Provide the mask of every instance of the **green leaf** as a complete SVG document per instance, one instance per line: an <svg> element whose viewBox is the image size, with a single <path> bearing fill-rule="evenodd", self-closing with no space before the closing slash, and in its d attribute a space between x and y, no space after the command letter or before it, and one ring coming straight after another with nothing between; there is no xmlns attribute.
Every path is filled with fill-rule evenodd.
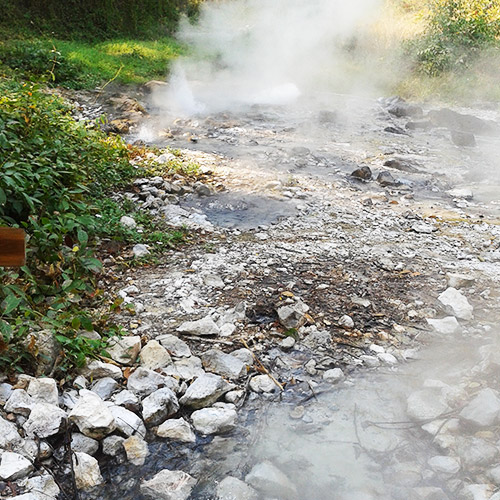
<svg viewBox="0 0 500 500"><path fill-rule="evenodd" d="M17 308L20 303L21 303L22 299L12 294L9 294L4 300L2 303L3 311L3 315L7 315Z"/></svg>
<svg viewBox="0 0 500 500"><path fill-rule="evenodd" d="M81 321L80 318L76 317L72 320L71 324L72 328L76 330L79 330L81 325Z"/></svg>
<svg viewBox="0 0 500 500"><path fill-rule="evenodd" d="M81 326L87 331L93 331L94 329L92 321L89 318L85 317L81 317Z"/></svg>
<svg viewBox="0 0 500 500"><path fill-rule="evenodd" d="M84 231L82 229L78 229L77 233L77 237L80 244L83 247L87 246L88 240L88 234Z"/></svg>
<svg viewBox="0 0 500 500"><path fill-rule="evenodd" d="M4 205L6 203L7 199L5 192L1 187L0 190L0 205Z"/></svg>

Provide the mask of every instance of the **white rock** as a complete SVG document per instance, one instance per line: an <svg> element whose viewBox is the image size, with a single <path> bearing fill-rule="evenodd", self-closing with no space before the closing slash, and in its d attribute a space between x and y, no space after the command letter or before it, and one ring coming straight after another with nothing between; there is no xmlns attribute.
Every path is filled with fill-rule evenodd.
<svg viewBox="0 0 500 500"><path fill-rule="evenodd" d="M32 397L34 401L39 402L43 402L57 406L58 406L59 402L59 398L58 393L57 384L55 380L51 378L38 378L36 379L32 379L29 384L27 389L27 393Z"/></svg>
<svg viewBox="0 0 500 500"><path fill-rule="evenodd" d="M163 376L151 370L139 366L129 377L127 383L127 389L140 397L144 397L152 393L157 390L162 386L166 385L166 377Z"/></svg>
<svg viewBox="0 0 500 500"><path fill-rule="evenodd" d="M218 408L211 407L213 408L203 408L192 413L191 417L194 428L203 435L226 433L234 429L236 424L237 414L234 409Z"/></svg>
<svg viewBox="0 0 500 500"><path fill-rule="evenodd" d="M83 435L97 439L101 439L115 430L116 426L115 419L108 407L97 394L91 392L86 390L81 390L81 396L77 403L69 415L70 421L75 423Z"/></svg>
<svg viewBox="0 0 500 500"><path fill-rule="evenodd" d="M178 419L171 419L167 420L159 426L156 432L157 436L160 437L170 439L174 441L178 441L188 443L193 443L196 441L196 437L188 422L181 418Z"/></svg>
<svg viewBox="0 0 500 500"><path fill-rule="evenodd" d="M118 380L124 377L120 368L110 363L106 363L101 361L96 360L92 360L87 366L82 369L82 374L89 379L93 380L106 377L110 377L117 380Z"/></svg>
<svg viewBox="0 0 500 500"><path fill-rule="evenodd" d="M16 389L11 392L10 396L4 407L5 412L10 413L20 414L28 417L34 404L33 400L24 389Z"/></svg>
<svg viewBox="0 0 500 500"><path fill-rule="evenodd" d="M153 426L161 424L170 416L176 413L179 409L179 404L176 396L173 391L167 388L163 388L154 392L142 401L143 410L142 413L144 420L147 425Z"/></svg>
<svg viewBox="0 0 500 500"><path fill-rule="evenodd" d="M120 219L120 224L126 228L130 229L134 229L138 226L137 225L136 221L132 217L124 215Z"/></svg>
<svg viewBox="0 0 500 500"><path fill-rule="evenodd" d="M361 355L359 359L363 362L364 365L370 368L372 368L380 366L380 361L376 356L366 355Z"/></svg>
<svg viewBox="0 0 500 500"><path fill-rule="evenodd" d="M18 432L15 424L6 420L0 416L0 448L4 449L10 446L15 446L21 443L22 439Z"/></svg>
<svg viewBox="0 0 500 500"><path fill-rule="evenodd" d="M176 330L182 334L186 334L198 336L215 335L219 335L220 331L219 328L209 315L203 318L195 321L190 321L182 323Z"/></svg>
<svg viewBox="0 0 500 500"><path fill-rule="evenodd" d="M475 279L468 275L456 273L447 273L446 278L447 276L447 281L448 287L452 287L456 289L465 288L471 286L475 283Z"/></svg>
<svg viewBox="0 0 500 500"><path fill-rule="evenodd" d="M74 388L78 390L82 389L86 389L88 385L88 382L86 378L82 375L78 375L74 380L72 385L73 385Z"/></svg>
<svg viewBox="0 0 500 500"><path fill-rule="evenodd" d="M249 386L254 392L261 393L268 393L276 391L278 388L271 378L265 374L257 375L251 378Z"/></svg>
<svg viewBox="0 0 500 500"><path fill-rule="evenodd" d="M165 469L156 474L151 480L143 482L140 487L141 494L152 500L186 500L190 495L192 490L196 483L196 480L188 474L182 471L171 471Z"/></svg>
<svg viewBox="0 0 500 500"><path fill-rule="evenodd" d="M450 409L444 400L439 390L431 389L430 388L413 392L407 399L407 412L410 417L417 421L435 419Z"/></svg>
<svg viewBox="0 0 500 500"><path fill-rule="evenodd" d="M237 358L242 361L245 365L250 367L253 366L254 362L254 357L252 353L249 349L243 348L230 352L232 356Z"/></svg>
<svg viewBox="0 0 500 500"><path fill-rule="evenodd" d="M499 422L500 422L500 396L498 392L486 387L480 391L473 400L466 405L459 414L461 419L476 427L489 427Z"/></svg>
<svg viewBox="0 0 500 500"><path fill-rule="evenodd" d="M99 447L99 442L96 440L86 436L82 434L73 432L71 436L71 447L72 451L85 453L92 456L98 451Z"/></svg>
<svg viewBox="0 0 500 500"><path fill-rule="evenodd" d="M124 390L116 394L112 398L113 402L117 405L132 408L137 408L139 405L139 399L135 394L128 390Z"/></svg>
<svg viewBox="0 0 500 500"><path fill-rule="evenodd" d="M39 476L35 476L28 479L23 482L23 486L28 492L32 492L38 500L55 500L58 496L60 494L60 490L54 479L49 473L44 473ZM20 498L19 496L15 498Z"/></svg>
<svg viewBox="0 0 500 500"><path fill-rule="evenodd" d="M469 484L464 487L461 498L465 500L491 500L491 498L493 491L492 485L486 484Z"/></svg>
<svg viewBox="0 0 500 500"><path fill-rule="evenodd" d="M141 340L140 336L125 336L123 337L114 337L109 340L106 350L114 361L127 365L132 365L135 361L141 350Z"/></svg>
<svg viewBox="0 0 500 500"><path fill-rule="evenodd" d="M443 473L449 475L453 475L457 473L460 469L460 461L456 457L446 456L434 456L428 460L428 464L430 468L434 471L439 473Z"/></svg>
<svg viewBox="0 0 500 500"><path fill-rule="evenodd" d="M245 391L241 389L239 390L229 391L229 392L225 394L225 401L229 403L236 404L240 403L241 401L245 396Z"/></svg>
<svg viewBox="0 0 500 500"><path fill-rule="evenodd" d="M185 394L180 400L181 405L184 405L190 408L198 409L209 406L217 401L223 394L231 389L231 385L224 381L220 376L212 374L204 374L196 379L188 388Z"/></svg>
<svg viewBox="0 0 500 500"><path fill-rule="evenodd" d="M223 337L228 337L232 335L236 330L236 326L234 324L228 323L224 323L220 328L220 336Z"/></svg>
<svg viewBox="0 0 500 500"><path fill-rule="evenodd" d="M88 490L103 483L103 478L102 478L97 460L93 457L85 453L77 452L73 455L73 465L77 489Z"/></svg>
<svg viewBox="0 0 500 500"><path fill-rule="evenodd" d="M144 465L146 458L149 454L148 443L136 435L129 437L123 441L123 447L125 451L127 458L133 465L140 466Z"/></svg>
<svg viewBox="0 0 500 500"><path fill-rule="evenodd" d="M446 192L454 198L459 198L467 200L472 200L473 198L473 193L471 189L467 188L455 188Z"/></svg>
<svg viewBox="0 0 500 500"><path fill-rule="evenodd" d="M452 334L461 332L461 327L457 320L454 316L450 316L440 319L436 319L426 318L427 323L438 333L447 335L448 334Z"/></svg>
<svg viewBox="0 0 500 500"><path fill-rule="evenodd" d="M109 456L115 456L119 454L123 449L124 451L123 444L125 438L115 435L110 435L102 440L102 449L103 453Z"/></svg>
<svg viewBox="0 0 500 500"><path fill-rule="evenodd" d="M254 466L250 472L245 478L245 482L249 483L254 488L264 495L272 497L285 498L289 500L298 498L296 487L283 472L268 461L264 461Z"/></svg>
<svg viewBox="0 0 500 500"><path fill-rule="evenodd" d="M344 327L350 329L354 328L354 322L352 318L348 315L343 315L339 320L339 325Z"/></svg>
<svg viewBox="0 0 500 500"><path fill-rule="evenodd" d="M108 408L114 418L117 431L126 436L129 437L136 434L143 438L146 436L146 429L144 424L140 417L133 412L122 407L113 405Z"/></svg>
<svg viewBox="0 0 500 500"><path fill-rule="evenodd" d="M328 383L335 384L344 380L345 376L343 372L340 368L336 368L327 370L323 373L323 380Z"/></svg>
<svg viewBox="0 0 500 500"><path fill-rule="evenodd" d="M216 495L217 493L217 500L257 500L257 495L256 491L244 482L234 477L228 476L221 481L217 486Z"/></svg>
<svg viewBox="0 0 500 500"><path fill-rule="evenodd" d="M8 400L12 393L13 389L12 385L8 383L0 383L0 404L5 404L7 400Z"/></svg>
<svg viewBox="0 0 500 500"><path fill-rule="evenodd" d="M287 351L291 350L295 345L297 341L291 336L289 336L280 341L279 345L282 350Z"/></svg>
<svg viewBox="0 0 500 500"><path fill-rule="evenodd" d="M57 406L46 403L36 403L33 407L28 420L22 425L28 437L33 437L44 438L58 433L60 430L67 416L65 412Z"/></svg>
<svg viewBox="0 0 500 500"><path fill-rule="evenodd" d="M236 357L225 353L217 349L210 349L203 354L202 359L202 363L205 370L212 372L232 380L236 380L244 376L247 372L245 363Z"/></svg>
<svg viewBox="0 0 500 500"><path fill-rule="evenodd" d="M109 377L105 377L98 380L91 386L91 391L97 394L102 400L107 400L111 397L113 393L117 391L120 386L113 378Z"/></svg>
<svg viewBox="0 0 500 500"><path fill-rule="evenodd" d="M147 246L143 244L137 244L133 247L132 251L135 258L141 258L146 256L150 254L150 252Z"/></svg>
<svg viewBox="0 0 500 500"><path fill-rule="evenodd" d="M20 454L7 451L4 451L1 456L0 469L0 478L5 481L10 481L22 478L28 475L33 469L33 464Z"/></svg>
<svg viewBox="0 0 500 500"><path fill-rule="evenodd" d="M446 308L450 309L455 316L460 319L469 320L473 320L473 309L472 305L468 302L467 298L458 290L452 287L449 287L442 293L438 296L438 301L442 303Z"/></svg>
<svg viewBox="0 0 500 500"><path fill-rule="evenodd" d="M397 358L393 355L385 352L386 353L381 353L377 354L377 358L383 363L390 366L394 366L394 365L398 364Z"/></svg>
<svg viewBox="0 0 500 500"><path fill-rule="evenodd" d="M166 348L162 346L159 342L155 340L151 340L145 345L140 354L140 363L143 367L148 369L155 370L166 366L173 362Z"/></svg>
<svg viewBox="0 0 500 500"><path fill-rule="evenodd" d="M224 286L224 282L220 276L215 274L205 274L203 277L203 281L205 285L210 287L217 288L223 288Z"/></svg>
<svg viewBox="0 0 500 500"><path fill-rule="evenodd" d="M162 346L166 348L170 355L177 358L184 357L191 357L191 352L189 346L183 341L176 336L171 334L167 334L157 337L156 339Z"/></svg>
<svg viewBox="0 0 500 500"><path fill-rule="evenodd" d="M301 300L297 299L295 303L291 305L288 305L278 308L277 312L279 320L283 327L287 329L296 329L303 325L306 321L305 314L309 311L309 307Z"/></svg>

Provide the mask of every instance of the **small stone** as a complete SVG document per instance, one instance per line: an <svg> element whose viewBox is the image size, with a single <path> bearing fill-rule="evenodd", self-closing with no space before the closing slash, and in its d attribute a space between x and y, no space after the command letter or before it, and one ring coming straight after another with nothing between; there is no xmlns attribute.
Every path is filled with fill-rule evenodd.
<svg viewBox="0 0 500 500"><path fill-rule="evenodd" d="M1 383L0 386L0 404L5 404L10 397L13 391L13 388L11 384L7 383Z"/></svg>
<svg viewBox="0 0 500 500"><path fill-rule="evenodd" d="M85 453L92 456L98 451L99 447L99 442L96 440L79 433L72 432L71 437L71 447L72 451Z"/></svg>
<svg viewBox="0 0 500 500"><path fill-rule="evenodd" d="M460 469L460 462L457 458L449 456L434 456L428 460L428 464L430 468L436 472L451 475L457 474Z"/></svg>
<svg viewBox="0 0 500 500"><path fill-rule="evenodd" d="M166 377L146 368L139 367L130 375L127 381L127 389L140 397L145 397L157 390L162 386L166 385Z"/></svg>
<svg viewBox="0 0 500 500"><path fill-rule="evenodd" d="M103 453L109 456L115 457L122 451L124 451L123 444L125 438L115 435L110 435L102 440L102 449Z"/></svg>
<svg viewBox="0 0 500 500"><path fill-rule="evenodd" d="M451 139L453 143L457 146L462 147L472 147L476 146L476 142L474 134L467 132L455 130L451 130Z"/></svg>
<svg viewBox="0 0 500 500"><path fill-rule="evenodd" d="M255 392L274 392L278 388L269 375L256 375L250 379L250 389Z"/></svg>
<svg viewBox="0 0 500 500"><path fill-rule="evenodd" d="M28 417L34 404L33 400L24 389L16 389L12 391L10 396L4 407L5 412L19 414Z"/></svg>
<svg viewBox="0 0 500 500"><path fill-rule="evenodd" d="M120 224L124 227L128 229L135 229L137 226L135 219L129 216L123 215L120 219Z"/></svg>
<svg viewBox="0 0 500 500"><path fill-rule="evenodd" d="M109 409L115 421L116 427L116 431L128 437L136 434L143 438L146 436L146 428L141 418L133 412L122 407L118 406L110 406Z"/></svg>
<svg viewBox="0 0 500 500"><path fill-rule="evenodd" d="M170 355L177 358L186 357L191 357L191 352L189 346L185 342L174 335L168 334L157 337L156 339L162 346L166 348Z"/></svg>
<svg viewBox="0 0 500 500"><path fill-rule="evenodd" d="M399 184L394 178L390 172L384 171L380 172L376 179L379 184L384 187L389 186L395 186Z"/></svg>
<svg viewBox="0 0 500 500"><path fill-rule="evenodd" d="M152 500L187 500L197 481L188 474L182 471L173 471L165 469L156 474L151 480L143 482L140 487L141 494Z"/></svg>
<svg viewBox="0 0 500 500"><path fill-rule="evenodd" d="M15 446L21 443L22 439L18 432L16 425L13 423L8 421L1 416L0 417L0 448L5 449L11 446Z"/></svg>
<svg viewBox="0 0 500 500"><path fill-rule="evenodd" d="M219 483L216 490L217 500L257 500L257 495L256 491L244 482L234 477L228 476Z"/></svg>
<svg viewBox="0 0 500 500"><path fill-rule="evenodd" d="M231 385L224 381L221 376L207 373L197 378L188 388L185 394L180 400L181 404L193 409L198 409L209 406L217 401L223 394L231 389Z"/></svg>
<svg viewBox="0 0 500 500"><path fill-rule="evenodd" d="M113 393L117 391L119 387L119 384L113 378L109 377L105 377L98 380L91 386L91 391L95 393L103 400L107 400L111 397Z"/></svg>
<svg viewBox="0 0 500 500"><path fill-rule="evenodd" d="M352 318L348 315L343 315L339 320L339 325L346 328L350 329L354 328L354 322Z"/></svg>
<svg viewBox="0 0 500 500"><path fill-rule="evenodd" d="M94 380L106 377L110 377L117 380L118 380L124 377L120 368L110 363L106 363L98 360L94 360L89 363L82 370L82 374L90 380Z"/></svg>
<svg viewBox="0 0 500 500"><path fill-rule="evenodd" d="M242 377L247 373L246 366L241 360L231 354L227 354L217 349L210 349L203 354L202 359L202 363L205 370L212 372L232 380L236 380Z"/></svg>
<svg viewBox="0 0 500 500"><path fill-rule="evenodd" d="M72 385L73 385L74 388L78 390L87 388L88 383L87 379L83 376L82 375L78 375L74 380Z"/></svg>
<svg viewBox="0 0 500 500"><path fill-rule="evenodd" d="M58 433L67 417L66 413L57 406L46 403L36 403L32 408L29 419L23 424L23 427L29 437L45 438Z"/></svg>
<svg viewBox="0 0 500 500"><path fill-rule="evenodd" d="M171 419L167 420L160 425L157 430L156 433L158 437L169 439L174 441L178 441L188 443L193 443L196 441L196 437L188 422L181 418L178 419Z"/></svg>
<svg viewBox="0 0 500 500"><path fill-rule="evenodd" d="M58 393L57 384L55 380L51 378L38 378L36 379L32 379L29 384L27 389L27 393L32 397L35 402L43 402L57 406L59 405L59 398Z"/></svg>
<svg viewBox="0 0 500 500"><path fill-rule="evenodd" d="M253 366L254 362L254 357L252 353L249 349L243 348L242 348L231 352L231 355L237 358L242 361L245 365L250 367Z"/></svg>
<svg viewBox="0 0 500 500"><path fill-rule="evenodd" d="M335 369L326 370L323 374L323 380L331 384L335 384L344 380L345 376L343 372L340 368L333 368Z"/></svg>
<svg viewBox="0 0 500 500"><path fill-rule="evenodd" d="M201 359L195 356L192 356L188 358L181 358L177 360L171 365L167 366L164 370L164 372L175 377L179 377L184 380L190 381L204 374L205 373L202 367L202 363Z"/></svg>
<svg viewBox="0 0 500 500"><path fill-rule="evenodd" d="M393 355L389 353L379 353L378 355L377 353L377 358L383 363L390 366L394 366L394 365L398 364L397 358Z"/></svg>
<svg viewBox="0 0 500 500"><path fill-rule="evenodd" d="M154 392L142 401L143 410L142 412L145 423L151 426L158 425L165 421L170 416L176 413L179 409L179 404L176 396L169 388L163 388Z"/></svg>
<svg viewBox="0 0 500 500"><path fill-rule="evenodd" d="M108 345L106 349L112 359L118 363L128 365L132 365L135 361L141 349L141 340L140 336L125 336L123 337L113 337L108 341Z"/></svg>
<svg viewBox="0 0 500 500"><path fill-rule="evenodd" d="M125 407L129 409L131 408L136 409L139 405L139 399L135 394L128 390L124 390L113 396L112 400L116 405Z"/></svg>
<svg viewBox="0 0 500 500"><path fill-rule="evenodd" d="M56 499L60 493L60 490L53 477L48 473L44 473L40 475L32 477L26 480L24 487L28 492L32 492L36 498L36 500L49 500ZM16 498L21 498L21 496L17 496Z"/></svg>
<svg viewBox="0 0 500 500"><path fill-rule="evenodd" d="M85 491L103 483L103 478L102 478L97 460L93 457L85 453L77 452L73 455L73 466L77 488Z"/></svg>
<svg viewBox="0 0 500 500"><path fill-rule="evenodd" d="M439 334L447 335L461 332L461 327L457 320L454 316L450 316L440 319L436 319L426 318L427 323Z"/></svg>
<svg viewBox="0 0 500 500"><path fill-rule="evenodd" d="M297 499L298 497L296 488L286 475L279 469L271 463L267 461L258 464L253 467L250 472L245 478L245 482L249 484L265 496L282 498L286 498L288 500Z"/></svg>
<svg viewBox="0 0 500 500"><path fill-rule="evenodd" d="M240 390L229 391L225 396L225 401L229 403L235 404L239 404L245 396L245 391L240 389Z"/></svg>
<svg viewBox="0 0 500 500"><path fill-rule="evenodd" d="M372 368L379 367L381 363L378 357L369 355L361 355L359 359L363 362L363 364L369 368Z"/></svg>
<svg viewBox="0 0 500 500"><path fill-rule="evenodd" d="M289 336L280 341L279 345L282 350L287 351L291 350L295 346L296 340L291 336Z"/></svg>
<svg viewBox="0 0 500 500"><path fill-rule="evenodd" d="M298 405L300 406L296 406L289 414L292 419L300 419L304 416L305 410L304 406Z"/></svg>
<svg viewBox="0 0 500 500"><path fill-rule="evenodd" d="M407 412L410 417L417 421L423 421L437 418L450 409L443 399L439 390L430 388L413 392L407 399Z"/></svg>
<svg viewBox="0 0 500 500"><path fill-rule="evenodd" d="M480 391L473 400L466 405L459 414L460 418L469 424L476 427L489 427L499 422L500 420L500 396L498 392L486 387Z"/></svg>
<svg viewBox="0 0 500 500"><path fill-rule="evenodd" d="M364 166L355 170L351 173L351 176L366 181L371 180L372 176L372 172L370 168L368 166Z"/></svg>
<svg viewBox="0 0 500 500"><path fill-rule="evenodd" d="M234 429L237 417L236 411L232 409L220 408L203 408L192 413L191 418L195 429L202 434L206 435L226 433Z"/></svg>
<svg viewBox="0 0 500 500"><path fill-rule="evenodd" d="M0 478L5 481L11 481L22 478L28 475L33 469L32 463L20 454L7 451L4 451L1 456L0 469Z"/></svg>
<svg viewBox="0 0 500 500"><path fill-rule="evenodd" d="M219 328L209 315L203 318L195 321L190 321L182 323L177 329L177 331L183 334L187 334L191 335L200 336L219 335L220 331Z"/></svg>
<svg viewBox="0 0 500 500"><path fill-rule="evenodd" d="M110 410L98 395L89 391L82 390L80 398L75 406L69 415L69 420L75 423L82 434L91 438L100 439L113 432L116 427L115 420Z"/></svg>
<svg viewBox="0 0 500 500"><path fill-rule="evenodd" d="M283 327L287 329L297 329L301 326L306 322L306 314L309 310L309 308L302 300L298 299L293 305L288 305L278 308L277 312L279 320Z"/></svg>
<svg viewBox="0 0 500 500"><path fill-rule="evenodd" d="M459 291L453 287L449 287L442 293L438 297L438 301L442 303L446 308L450 309L455 316L460 319L469 320L473 320L473 308L470 304L465 296Z"/></svg>
<svg viewBox="0 0 500 500"><path fill-rule="evenodd" d="M135 258L141 258L145 257L151 253L147 246L143 244L137 244L133 247L132 251Z"/></svg>
<svg viewBox="0 0 500 500"><path fill-rule="evenodd" d="M446 274L448 287L451 287L456 289L465 288L472 286L475 282L475 278L464 274L451 273Z"/></svg>
<svg viewBox="0 0 500 500"><path fill-rule="evenodd" d="M151 340L145 345L140 354L140 362L143 367L151 370L155 370L166 366L170 364L172 360L166 348L162 346L159 342L155 340Z"/></svg>
<svg viewBox="0 0 500 500"><path fill-rule="evenodd" d="M447 192L451 197L469 201L473 199L473 193L471 189L467 188L457 188L447 191ZM449 286L453 286L455 285L449 284ZM458 287L454 286L456 287L454 288L460 288Z"/></svg>
<svg viewBox="0 0 500 500"><path fill-rule="evenodd" d="M149 455L149 451L147 443L137 435L134 435L124 440L122 444L126 454L127 458L133 465L140 466L144 465L147 456Z"/></svg>

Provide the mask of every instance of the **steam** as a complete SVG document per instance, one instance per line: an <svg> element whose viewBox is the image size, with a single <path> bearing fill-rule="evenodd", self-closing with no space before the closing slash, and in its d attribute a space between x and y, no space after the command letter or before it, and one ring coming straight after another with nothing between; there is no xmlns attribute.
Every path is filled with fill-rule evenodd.
<svg viewBox="0 0 500 500"><path fill-rule="evenodd" d="M199 22L192 24L185 20L178 36L191 47L191 55L178 63L174 69L169 92L165 99L169 109L190 114L206 111L219 111L240 105L263 104L285 105L296 101L299 97L323 90L345 90L347 73L352 73L353 56L350 50L355 46L357 34L361 32L363 24L374 19L382 0L357 0L353 2L338 0L237 0L218 2L208 2L203 5Z"/></svg>

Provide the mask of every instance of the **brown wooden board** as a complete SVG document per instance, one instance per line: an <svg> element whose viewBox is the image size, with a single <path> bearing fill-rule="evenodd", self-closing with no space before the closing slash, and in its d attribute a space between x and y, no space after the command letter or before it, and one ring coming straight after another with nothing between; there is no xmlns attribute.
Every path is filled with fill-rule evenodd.
<svg viewBox="0 0 500 500"><path fill-rule="evenodd" d="M0 267L19 267L25 265L25 232L21 229L0 227Z"/></svg>

